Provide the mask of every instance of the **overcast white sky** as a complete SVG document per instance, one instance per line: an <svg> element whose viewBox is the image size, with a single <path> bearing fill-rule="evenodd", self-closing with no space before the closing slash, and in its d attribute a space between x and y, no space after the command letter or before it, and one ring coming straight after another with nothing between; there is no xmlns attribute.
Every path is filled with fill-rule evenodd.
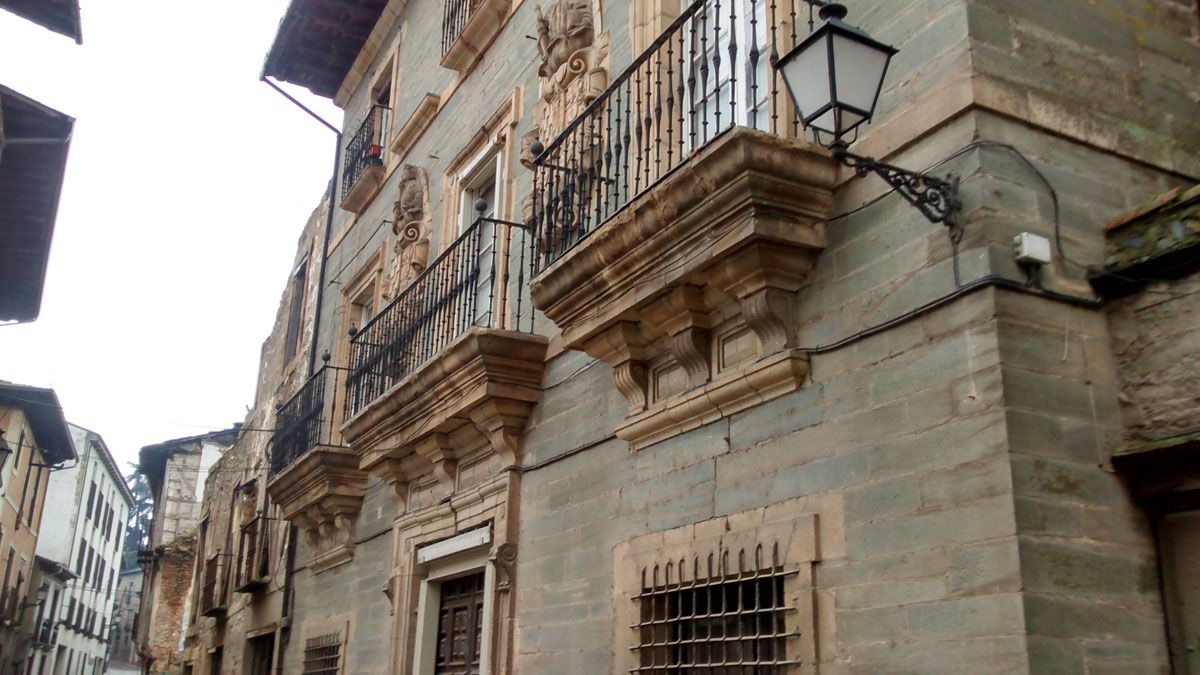
<svg viewBox="0 0 1200 675"><path fill-rule="evenodd" d="M69 420L101 434L120 462L134 461L140 446L240 423L253 399L260 345L271 327L300 231L330 178L334 135L257 79L287 0L211 0L204 2L149 0L82 0L83 45L0 10L0 82L77 119L57 221L40 318L30 325L0 326L0 379L55 388ZM294 87L332 123L340 125L340 110Z"/></svg>

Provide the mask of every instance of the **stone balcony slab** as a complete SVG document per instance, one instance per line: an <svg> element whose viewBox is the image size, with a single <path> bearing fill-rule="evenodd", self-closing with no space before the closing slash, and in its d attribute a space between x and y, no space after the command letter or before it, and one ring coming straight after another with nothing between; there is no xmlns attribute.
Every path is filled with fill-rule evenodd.
<svg viewBox="0 0 1200 675"><path fill-rule="evenodd" d="M282 517L300 528L314 553L306 565L311 572L318 573L353 559L356 518L361 508L368 475L359 469L357 457L346 447L317 445L269 481L267 489L273 501L280 507Z"/></svg>
<svg viewBox="0 0 1200 675"><path fill-rule="evenodd" d="M466 449L484 444L501 457L501 466L516 466L520 459L520 440L529 415L541 396L541 385L548 340L542 336L500 329L472 328L352 417L342 427L343 437L357 456L360 469L381 477L392 487L392 495L403 507L408 481L430 472L453 489L458 459Z"/></svg>
<svg viewBox="0 0 1200 675"><path fill-rule="evenodd" d="M837 166L826 152L802 140L786 138L736 126L691 156L688 160L531 280L532 301L561 329L565 345L601 359L614 369L614 382L629 403L629 415L615 432L638 448L801 387L808 374L807 357L796 350L796 293L805 283L825 242L824 221L831 206Z"/></svg>

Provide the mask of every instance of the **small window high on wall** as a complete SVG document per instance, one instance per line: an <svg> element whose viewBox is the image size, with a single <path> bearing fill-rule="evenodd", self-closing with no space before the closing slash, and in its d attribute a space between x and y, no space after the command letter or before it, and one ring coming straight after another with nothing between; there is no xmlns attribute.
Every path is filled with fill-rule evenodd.
<svg viewBox="0 0 1200 675"><path fill-rule="evenodd" d="M284 346L284 365L290 363L295 356L298 347L301 321L304 307L307 267L306 263L301 263L293 276L290 292L289 310L287 327Z"/></svg>

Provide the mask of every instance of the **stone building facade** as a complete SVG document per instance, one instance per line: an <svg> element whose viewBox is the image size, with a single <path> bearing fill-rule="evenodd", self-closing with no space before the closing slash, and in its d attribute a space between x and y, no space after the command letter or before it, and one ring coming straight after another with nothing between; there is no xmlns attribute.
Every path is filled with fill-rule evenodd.
<svg viewBox="0 0 1200 675"><path fill-rule="evenodd" d="M1120 468L1127 444L1196 430L1186 358L1165 356L1191 340L1195 322L1170 320L1192 297L1176 290L1170 307L1139 295L1104 303L1113 216L1200 178L1200 118L1196 113L1200 20L1195 3L1164 0L1013 3L996 0L853 0L847 20L897 48L872 123L861 130L853 151L960 178L961 233L932 224L875 178L856 176L803 134L768 62L809 30L809 2L671 3L328 0L290 4L263 72L333 99L346 113L332 213L308 224L262 366L257 400L236 448L208 480L204 509L211 527L196 554L215 590L194 587L206 619L183 637L190 672L489 673L679 673L693 666L767 672L1160 672L1188 667L1172 636L1190 625L1154 537L1164 521ZM239 561L242 535L265 515L273 528L266 572L245 587L219 561ZM1054 242L1049 265L1020 264L1011 241L1025 232ZM1163 321L1122 326L1128 313L1151 311ZM1138 358L1139 339L1168 350Z"/></svg>

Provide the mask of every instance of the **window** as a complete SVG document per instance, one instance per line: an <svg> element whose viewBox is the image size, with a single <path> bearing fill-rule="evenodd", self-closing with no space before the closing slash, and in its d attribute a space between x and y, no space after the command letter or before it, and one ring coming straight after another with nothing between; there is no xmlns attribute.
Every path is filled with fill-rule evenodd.
<svg viewBox="0 0 1200 675"><path fill-rule="evenodd" d="M16 450L13 456L13 460L10 466L10 470L15 474L17 471L22 455L27 443L27 436L25 431L23 428L20 433Z"/></svg>
<svg viewBox="0 0 1200 675"><path fill-rule="evenodd" d="M483 632L484 576L483 571L441 583L435 670L435 675L477 675L480 671Z"/></svg>
<svg viewBox="0 0 1200 675"><path fill-rule="evenodd" d="M467 248L476 252L474 283L474 307L471 318L473 325L490 325L495 268L496 223L486 219L496 219L501 212L502 182L502 153L491 151L476 163L475 168L467 173L461 183L459 233L464 234L478 221L477 239Z"/></svg>
<svg viewBox="0 0 1200 675"><path fill-rule="evenodd" d="M301 322L305 300L307 268L306 262L301 264L293 275L292 281L287 328L285 336L284 351L284 362L286 366L295 357L298 346Z"/></svg>
<svg viewBox="0 0 1200 675"><path fill-rule="evenodd" d="M93 482L90 487L88 499L88 503L86 519L91 520L93 515L93 511L96 494L96 484Z"/></svg>
<svg viewBox="0 0 1200 675"><path fill-rule="evenodd" d="M693 16L684 30L684 41L696 47L688 52L694 54L691 67L698 86L704 86L694 104L693 113L685 117L686 143L702 145L735 124L749 125L752 110L754 127L765 130L770 128L770 114L767 103L770 89L768 85L771 74L768 58L759 57L753 78L746 56L751 40L751 22L755 29L754 43L762 48L769 45L766 3L755 3L750 0L739 0L733 4L734 18L730 17L730 3L710 0L708 4ZM731 70L730 53L730 36L737 40L736 59ZM756 16L750 21L751 10L756 7ZM707 85L699 84L707 78Z"/></svg>
<svg viewBox="0 0 1200 675"><path fill-rule="evenodd" d="M223 651L223 647L217 647L210 655L209 665L210 665L209 671L211 675L220 675L222 671Z"/></svg>
<svg viewBox="0 0 1200 675"><path fill-rule="evenodd" d="M707 673L741 673L752 667L754 673L784 673L787 666L799 665L799 661L788 660L786 653L788 608L784 594L784 578L789 574L781 565L735 573L728 568L690 578L673 577L666 571L661 577L644 579L642 592L637 596L640 618L636 628L639 671L667 675L691 673L698 669Z"/></svg>
<svg viewBox="0 0 1200 675"><path fill-rule="evenodd" d="M817 559L817 517L805 500L793 500L772 505L780 521L763 524L763 508L683 526L712 534L666 543L685 528L640 536L613 548L617 670L655 675L739 675L749 673L772 675L797 672L815 662L817 598L813 583L813 564Z"/></svg>
<svg viewBox="0 0 1200 675"><path fill-rule="evenodd" d="M304 653L303 671L304 675L335 675L340 672L340 664L342 641L340 633L331 633L308 639L305 644Z"/></svg>
<svg viewBox="0 0 1200 675"><path fill-rule="evenodd" d="M274 636L271 632L261 636L249 639L248 644L249 656L248 675L271 675L274 645Z"/></svg>
<svg viewBox="0 0 1200 675"><path fill-rule="evenodd" d="M381 154L386 152L390 139L390 135L392 104L392 66L390 62L378 76L372 89L372 102L377 111L375 135L375 143L380 146Z"/></svg>

